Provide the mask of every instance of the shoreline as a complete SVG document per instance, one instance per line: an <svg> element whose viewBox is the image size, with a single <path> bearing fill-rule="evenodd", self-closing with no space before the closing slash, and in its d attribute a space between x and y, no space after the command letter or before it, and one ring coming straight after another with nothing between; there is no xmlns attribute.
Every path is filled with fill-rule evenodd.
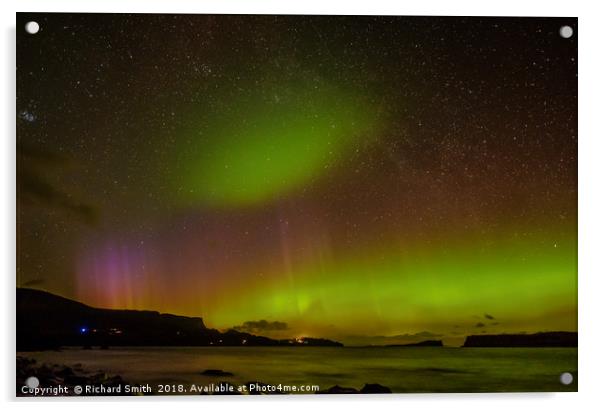
<svg viewBox="0 0 602 410"><path fill-rule="evenodd" d="M92 371L80 364L72 366L62 364L39 362L35 359L17 355L16 397L66 396L117 396L162 395L246 395L293 394L392 394L391 388L375 383L366 383L359 389L352 387L344 387L337 384L324 390L319 390L305 391L285 388L257 381L249 381L241 385L234 384L228 381L211 382L206 384L192 384L185 391L175 388L169 391L165 390L168 385L163 385L163 391L155 392L149 383L132 383L123 379L121 375L110 374L100 370ZM228 378L232 373L215 369L207 369L199 374L209 374Z"/></svg>
<svg viewBox="0 0 602 410"><path fill-rule="evenodd" d="M18 353L18 368L25 368L23 360L35 359L34 368L45 366L40 386L77 383L94 384L108 380L117 384L129 382L136 386L150 384L153 388L153 394L213 394L203 390L202 386L226 384L239 387L253 383L268 387L281 384L285 386L318 385L319 391L344 394L358 392L367 384L377 384L397 393L462 392L576 391L578 370L577 348L450 348L350 346L346 349L326 349L322 348L286 349L267 347L256 349L239 348L175 347L145 347L117 348L109 350L88 350L72 347L59 350ZM193 385L199 387L195 392L157 392L157 385L184 386L185 390ZM38 374L30 368L18 373L16 389L20 388L28 376ZM576 379L570 387L559 383L559 375L569 371ZM290 391L291 395L310 391Z"/></svg>

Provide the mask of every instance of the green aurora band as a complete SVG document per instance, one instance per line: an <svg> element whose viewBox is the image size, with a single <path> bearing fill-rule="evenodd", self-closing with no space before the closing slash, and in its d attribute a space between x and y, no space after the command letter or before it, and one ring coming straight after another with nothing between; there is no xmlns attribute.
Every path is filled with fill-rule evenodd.
<svg viewBox="0 0 602 410"><path fill-rule="evenodd" d="M577 36L567 40L558 36L558 27L570 20L370 16L130 15L54 14L42 16L47 31L34 37L18 29L17 82L17 286L30 285L98 307L148 310L202 317L207 326L224 329L264 320L286 322L287 330L263 333L268 337L311 336L347 341L346 336L392 336L428 332L450 338L472 334L577 329Z"/></svg>
<svg viewBox="0 0 602 410"><path fill-rule="evenodd" d="M198 116L198 121L190 121L198 125L184 131L190 134L193 142L184 146L185 150L178 152L177 160L180 165L175 184L182 199L189 202L227 208L261 204L300 188L344 158L346 151L362 140L362 144L370 144L376 132L376 109L356 93L316 80L315 84L291 84L266 91L265 87L251 87L245 92L238 91L231 99L210 107L198 107L193 116ZM219 113L208 113L217 108Z"/></svg>
<svg viewBox="0 0 602 410"><path fill-rule="evenodd" d="M212 320L225 327L236 324L249 317L276 318L298 324L300 328L311 329L317 322L319 333L382 332L386 329L393 333L402 329L417 332L427 330L442 332L474 333L482 329L475 329L476 316L490 311L498 319L484 331L534 331L560 329L576 330L577 274L576 237L554 241L547 235L523 239L508 235L497 241L476 246L469 241L452 244L439 244L429 247L415 246L410 249L375 249L341 261L330 261L299 268L287 273L285 280L264 282L246 283L238 295L212 313Z"/></svg>
<svg viewBox="0 0 602 410"><path fill-rule="evenodd" d="M403 329L409 332L434 331L448 335L494 332L576 329L576 236L567 234L571 227L548 229L544 220L532 225L536 234L525 237L517 236L508 229L490 234L485 238L464 232L461 239L430 240L395 246L400 241L394 234L371 245L361 245L354 251L282 265L244 267L248 279L240 283L232 281L227 285L228 303L203 303L208 324L226 329L254 318L285 321L307 334L344 338L348 334L393 334ZM241 90L222 91L211 99L218 102L211 106L193 107L190 116L199 120L185 130L190 140L176 155L176 175L171 182L183 204L230 212L248 212L307 188L345 162L348 154L359 146L368 147L376 142L385 122L378 115L377 105L353 92L321 82L314 87L301 80L301 85L284 84L277 87L259 85ZM476 327L485 312L491 312L498 320L487 322L484 330ZM183 307L183 312L199 311L192 301Z"/></svg>

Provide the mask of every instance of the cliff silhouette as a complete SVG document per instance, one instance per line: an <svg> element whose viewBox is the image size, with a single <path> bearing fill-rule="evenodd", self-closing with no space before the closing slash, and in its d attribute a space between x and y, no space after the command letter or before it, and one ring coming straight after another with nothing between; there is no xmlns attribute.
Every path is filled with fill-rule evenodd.
<svg viewBox="0 0 602 410"><path fill-rule="evenodd" d="M96 308L43 291L17 287L16 307L17 351L53 349L63 346L103 347L116 346L343 346L340 343L325 339L306 338L298 340L278 340L234 330L223 332L206 327L202 318L181 316L153 311L124 310Z"/></svg>

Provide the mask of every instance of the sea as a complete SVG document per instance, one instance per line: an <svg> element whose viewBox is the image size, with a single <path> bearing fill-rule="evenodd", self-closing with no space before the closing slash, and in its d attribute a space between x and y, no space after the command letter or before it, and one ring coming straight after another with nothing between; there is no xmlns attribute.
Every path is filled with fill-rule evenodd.
<svg viewBox="0 0 602 410"><path fill-rule="evenodd" d="M116 347L108 350L86 350L79 348L69 348L58 351L24 352L17 355L33 358L42 363L75 366L91 373L102 371L110 375L118 375L130 383L151 386L153 394L198 394L200 390L224 382L234 386L240 386L252 382L259 382L274 387L272 392L310 394L328 389L335 385L360 389L366 384L381 384L396 393L459 392L540 392L577 391L577 348L464 348L442 347L138 347L120 348ZM561 374L569 372L572 376L572 384L561 383ZM207 370L219 370L227 373L210 372L203 374Z"/></svg>

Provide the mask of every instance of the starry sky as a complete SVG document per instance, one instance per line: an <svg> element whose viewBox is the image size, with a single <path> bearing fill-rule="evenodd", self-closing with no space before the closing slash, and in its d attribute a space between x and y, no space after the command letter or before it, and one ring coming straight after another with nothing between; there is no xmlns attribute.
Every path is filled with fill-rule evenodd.
<svg viewBox="0 0 602 410"><path fill-rule="evenodd" d="M314 336L363 343L441 338L458 341L468 334L577 329L577 19L568 18L534 18L57 14L20 13L17 17L17 285L42 289L98 307L144 309L203 317L207 325L221 329L235 328L275 337ZM23 31L25 22L36 20L42 29L34 36ZM558 35L563 24L575 30L571 39Z"/></svg>

